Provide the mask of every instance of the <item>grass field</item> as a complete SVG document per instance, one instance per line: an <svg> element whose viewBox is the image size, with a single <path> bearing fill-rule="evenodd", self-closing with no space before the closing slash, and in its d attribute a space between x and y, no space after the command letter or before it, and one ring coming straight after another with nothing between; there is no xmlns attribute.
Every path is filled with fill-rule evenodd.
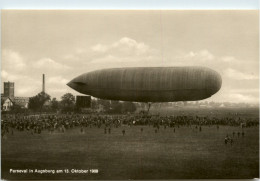
<svg viewBox="0 0 260 181"><path fill-rule="evenodd" d="M111 134L104 134L104 128L85 128L85 134L80 134L80 128L74 128L63 133L58 133L51 134L46 131L42 132L42 134L32 135L26 132L21 132L15 131L13 135L8 135L6 139L2 139L2 178L5 179L192 179L243 178L259 178L259 127L244 128L245 133L244 137L235 135L233 145L224 145L224 139L227 134L231 136L233 131L241 131L241 127L220 126L219 130L214 126L203 126L201 133L193 126L176 128L174 133L173 128L160 128L159 132L155 133L154 128L147 126L142 126L144 132L140 132L141 126L123 126L119 128L112 128ZM98 169L98 173L59 173L53 174L49 173L43 174L36 173L18 174L13 174L9 173L9 169L72 169ZM126 134L122 136L122 129L126 129Z"/></svg>
<svg viewBox="0 0 260 181"><path fill-rule="evenodd" d="M191 116L209 116L221 118L222 117L229 117L252 118L259 118L259 108L256 107L252 108L205 108L201 108L181 107L155 107L151 106L150 112L152 113L150 114L170 115L183 115L183 114Z"/></svg>

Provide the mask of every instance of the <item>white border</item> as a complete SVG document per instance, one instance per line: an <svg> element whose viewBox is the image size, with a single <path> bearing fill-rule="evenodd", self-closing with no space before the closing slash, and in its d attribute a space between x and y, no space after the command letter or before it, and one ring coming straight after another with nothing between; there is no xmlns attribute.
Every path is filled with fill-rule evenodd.
<svg viewBox="0 0 260 181"><path fill-rule="evenodd" d="M141 10L148 9L208 9L259 9L259 4L260 6L259 0L0 0L0 8L3 9L116 9L143 9Z"/></svg>

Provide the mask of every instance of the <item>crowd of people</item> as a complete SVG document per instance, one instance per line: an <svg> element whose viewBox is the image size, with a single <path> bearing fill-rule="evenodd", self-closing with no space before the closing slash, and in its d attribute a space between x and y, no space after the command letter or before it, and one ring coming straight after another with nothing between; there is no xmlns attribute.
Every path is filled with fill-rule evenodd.
<svg viewBox="0 0 260 181"><path fill-rule="evenodd" d="M27 131L33 134L39 134L43 131L47 130L49 133L53 133L55 131L65 132L65 130L70 129L76 127L80 127L80 131L83 132L85 127L99 127L103 126L106 132L110 133L112 127L118 128L123 125L133 126L138 125L147 125L152 126L158 129L160 126L167 127L173 127L175 132L175 127L185 126L189 126L194 125L201 131L201 126L209 125L207 126L217 125L217 129L221 125L238 126L245 127L258 126L259 123L258 118L246 118L248 119L237 117L225 117L217 118L219 117L196 116L170 116L148 115L105 115L91 114L93 115L75 114L68 115L60 114L55 114L51 115L3 115L1 122L1 132L3 136L8 133L13 134L13 130L23 131ZM121 132L125 135L125 129Z"/></svg>

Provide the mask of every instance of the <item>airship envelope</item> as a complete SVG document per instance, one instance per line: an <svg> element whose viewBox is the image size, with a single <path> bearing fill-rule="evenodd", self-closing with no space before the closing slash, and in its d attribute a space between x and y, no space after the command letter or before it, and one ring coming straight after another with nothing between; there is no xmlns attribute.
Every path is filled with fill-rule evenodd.
<svg viewBox="0 0 260 181"><path fill-rule="evenodd" d="M220 74L213 70L205 67L144 67L122 68L103 69L85 73L71 80L67 85L80 93L90 95L94 97L103 99L127 101L138 102L164 102L187 101L193 101L205 99L211 96L220 90L222 82Z"/></svg>

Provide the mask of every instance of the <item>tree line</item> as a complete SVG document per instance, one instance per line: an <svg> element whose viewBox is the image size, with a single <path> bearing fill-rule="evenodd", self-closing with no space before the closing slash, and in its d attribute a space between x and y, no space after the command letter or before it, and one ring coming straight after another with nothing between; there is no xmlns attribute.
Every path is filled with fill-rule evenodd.
<svg viewBox="0 0 260 181"><path fill-rule="evenodd" d="M30 112L34 113L51 112L55 113L60 112L60 113L77 112L82 112L81 108L77 107L76 103L76 99L75 96L70 93L67 93L62 96L60 101L55 98L51 98L51 96L44 92L41 92L36 95L32 97L29 98L28 109L23 109L18 105L14 104L10 112L13 113L21 113ZM91 102L91 107L90 107L92 111L107 113L112 114L119 114L135 112L136 110L136 104L131 102L114 101L98 99L92 99Z"/></svg>

